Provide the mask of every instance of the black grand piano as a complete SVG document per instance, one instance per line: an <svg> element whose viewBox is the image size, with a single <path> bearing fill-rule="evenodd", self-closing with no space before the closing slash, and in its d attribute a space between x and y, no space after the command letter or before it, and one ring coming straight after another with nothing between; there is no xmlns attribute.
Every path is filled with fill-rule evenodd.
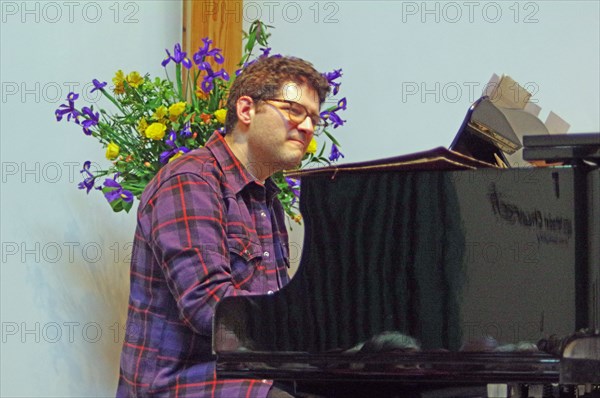
<svg viewBox="0 0 600 398"><path fill-rule="evenodd" d="M302 191L301 210L305 225L305 239L299 269L289 284L273 295L225 298L216 309L213 340L218 377L270 379L294 385L295 390L330 397L403 397L486 396L486 385L500 383L512 386L512 396L527 396L527 389L542 385L544 396L575 396L578 384L596 397L600 392L600 172L597 165L581 162L555 167L497 169L442 148L432 151L382 160L300 172Z"/></svg>

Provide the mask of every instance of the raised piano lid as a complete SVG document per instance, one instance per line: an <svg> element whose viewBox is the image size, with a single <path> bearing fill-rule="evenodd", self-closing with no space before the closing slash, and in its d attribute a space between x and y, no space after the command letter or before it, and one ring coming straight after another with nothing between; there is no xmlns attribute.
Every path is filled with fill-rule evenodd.
<svg viewBox="0 0 600 398"><path fill-rule="evenodd" d="M496 169L457 171L399 171L391 167L373 168L371 163L368 170L336 168L303 176L301 210L305 223L305 241L299 269L289 284L271 296L226 297L218 306L215 313L213 344L221 370L233 359L251 356L255 359L280 355L337 355L385 331L394 331L414 337L419 343L422 351L410 354L418 356L426 352L453 356L463 345L489 338L501 345L525 341L534 342L549 334L568 335L577 328L586 326L588 310L586 302L576 299L575 288L585 278L587 261L585 187L585 172L575 168ZM536 354L518 354L531 360L531 373L557 378L556 361Z"/></svg>

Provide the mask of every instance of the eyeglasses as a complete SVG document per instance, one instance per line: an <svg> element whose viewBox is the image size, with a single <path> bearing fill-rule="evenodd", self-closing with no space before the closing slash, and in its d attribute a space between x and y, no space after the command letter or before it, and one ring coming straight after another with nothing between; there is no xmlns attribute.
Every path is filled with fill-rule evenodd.
<svg viewBox="0 0 600 398"><path fill-rule="evenodd" d="M315 135L320 135L325 127L328 125L326 121L321 118L320 115L310 114L309 113L305 106L297 102L289 100L277 99L263 99L263 101L268 102L274 102L285 103L289 105L289 107L283 109L277 108L283 111L287 110L288 118L292 123L298 124L302 123L308 116L310 118L313 126Z"/></svg>

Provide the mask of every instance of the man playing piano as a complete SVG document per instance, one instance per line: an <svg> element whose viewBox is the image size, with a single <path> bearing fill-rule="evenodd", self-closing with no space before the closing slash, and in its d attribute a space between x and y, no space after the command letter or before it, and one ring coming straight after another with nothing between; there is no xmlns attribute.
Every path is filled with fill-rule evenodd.
<svg viewBox="0 0 600 398"><path fill-rule="evenodd" d="M126 335L122 350L119 382L117 396L260 397L289 397L287 393L275 387L267 380L217 380L211 346L214 307L225 296L273 293L288 282L288 240L282 207L277 198L278 188L270 178L273 173L298 166L320 121L319 110L329 90L327 80L308 63L297 58L262 57L247 67L232 85L228 101L225 134L216 131L204 147L193 151L166 165L146 188L139 205L130 274L131 282Z"/></svg>

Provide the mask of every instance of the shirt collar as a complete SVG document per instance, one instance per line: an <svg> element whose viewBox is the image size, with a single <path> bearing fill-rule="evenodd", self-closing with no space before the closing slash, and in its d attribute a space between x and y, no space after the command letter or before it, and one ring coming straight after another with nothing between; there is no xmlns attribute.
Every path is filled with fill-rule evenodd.
<svg viewBox="0 0 600 398"><path fill-rule="evenodd" d="M236 195L248 185L255 184L261 186L262 184L258 182L240 161L234 155L224 138L224 135L216 130L207 142L205 146L213 155L224 173L228 184ZM266 195L269 200L281 191L280 190L270 176L265 182L264 186L266 189Z"/></svg>

